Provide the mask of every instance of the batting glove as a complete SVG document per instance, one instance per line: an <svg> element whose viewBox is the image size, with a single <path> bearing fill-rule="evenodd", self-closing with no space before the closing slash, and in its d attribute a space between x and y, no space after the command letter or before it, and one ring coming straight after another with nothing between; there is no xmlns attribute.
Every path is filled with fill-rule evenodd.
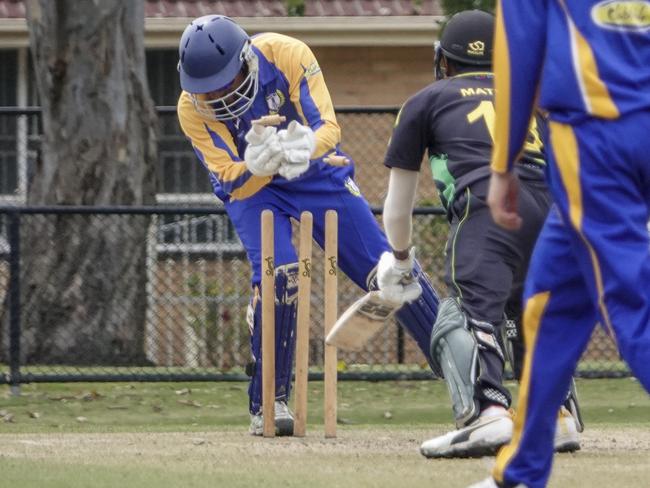
<svg viewBox="0 0 650 488"><path fill-rule="evenodd" d="M383 299L398 304L402 304L416 300L421 295L422 291L421 286L414 275L413 270L415 255L415 249L411 248L408 258L404 260L397 260L392 252L384 252L381 256L377 269L377 281L380 293Z"/></svg>
<svg viewBox="0 0 650 488"><path fill-rule="evenodd" d="M277 173L285 159L285 155L279 140L276 128L271 126L263 126L259 124L254 124L244 137L248 144L245 151L244 158L247 168L253 175L260 176L271 176Z"/></svg>
<svg viewBox="0 0 650 488"><path fill-rule="evenodd" d="M284 153L286 161L281 166L278 172L279 174L289 180L296 178L304 173L309 167L311 156L315 148L315 136L312 129L295 121L291 121L286 130L282 130L278 132L278 137Z"/></svg>

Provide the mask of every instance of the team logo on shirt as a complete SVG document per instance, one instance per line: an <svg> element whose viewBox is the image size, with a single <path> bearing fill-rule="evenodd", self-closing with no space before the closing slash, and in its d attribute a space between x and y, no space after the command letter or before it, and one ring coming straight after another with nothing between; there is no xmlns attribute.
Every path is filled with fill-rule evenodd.
<svg viewBox="0 0 650 488"><path fill-rule="evenodd" d="M267 105L271 114L278 113L281 106L285 103L286 99L284 95L278 88L277 90L266 97Z"/></svg>
<svg viewBox="0 0 650 488"><path fill-rule="evenodd" d="M482 41L478 40L476 41L470 42L468 45L467 54L473 56L483 56L485 51L485 43Z"/></svg>
<svg viewBox="0 0 650 488"><path fill-rule="evenodd" d="M360 190L354 181L353 181L351 177L347 177L344 183L346 187L352 195L359 197L361 196L361 194Z"/></svg>
<svg viewBox="0 0 650 488"><path fill-rule="evenodd" d="M321 71L320 67L317 62L318 61L313 61L309 66L305 67L303 65L304 75L305 78L309 78L315 75Z"/></svg>
<svg viewBox="0 0 650 488"><path fill-rule="evenodd" d="M607 29L632 32L644 32L650 29L650 1L644 0L630 0L626 1L616 0L606 0L598 3L592 7L591 12L592 20L598 25Z"/></svg>

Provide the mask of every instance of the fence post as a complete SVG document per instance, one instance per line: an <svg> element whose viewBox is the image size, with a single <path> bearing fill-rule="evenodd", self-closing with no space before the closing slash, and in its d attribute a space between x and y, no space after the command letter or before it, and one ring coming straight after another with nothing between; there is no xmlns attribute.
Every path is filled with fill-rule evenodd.
<svg viewBox="0 0 650 488"><path fill-rule="evenodd" d="M20 366L21 317L20 292L20 211L13 211L8 214L9 221L8 232L8 242L10 247L9 264L10 277L9 280L9 355L10 377L10 388L12 395L19 396L21 379Z"/></svg>
<svg viewBox="0 0 650 488"><path fill-rule="evenodd" d="M398 364L404 364L405 359L404 336L404 331L403 327L399 324L397 324L397 360Z"/></svg>

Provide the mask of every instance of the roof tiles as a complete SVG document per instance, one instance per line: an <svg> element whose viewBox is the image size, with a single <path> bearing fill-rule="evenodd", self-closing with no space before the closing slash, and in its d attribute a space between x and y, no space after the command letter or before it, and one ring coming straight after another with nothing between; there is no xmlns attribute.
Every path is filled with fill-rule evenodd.
<svg viewBox="0 0 650 488"><path fill-rule="evenodd" d="M25 18L25 10L24 5L22 0L0 0L0 18Z"/></svg>
<svg viewBox="0 0 650 488"><path fill-rule="evenodd" d="M195 17L217 13L234 17L278 16L282 17L287 16L286 2L282 0L181 0L146 0L146 17Z"/></svg>
<svg viewBox="0 0 650 488"><path fill-rule="evenodd" d="M442 12L438 1L431 0L419 2L407 0L309 0L305 4L305 16L399 16L422 15L438 15Z"/></svg>
<svg viewBox="0 0 650 488"><path fill-rule="evenodd" d="M286 0L145 0L146 17L164 18L169 17L187 17L192 18L204 15L217 13L234 17L284 17L288 16ZM423 15L442 15L440 0L304 0L304 16L400 16ZM0 18L25 18L25 8L23 0L0 0Z"/></svg>

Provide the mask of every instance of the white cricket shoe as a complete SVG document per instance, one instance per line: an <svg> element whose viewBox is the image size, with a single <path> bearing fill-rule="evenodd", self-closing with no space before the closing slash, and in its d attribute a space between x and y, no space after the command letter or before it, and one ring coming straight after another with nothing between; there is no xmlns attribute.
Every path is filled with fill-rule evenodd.
<svg viewBox="0 0 650 488"><path fill-rule="evenodd" d="M508 412L504 410L503 415L485 416L480 417L466 427L452 431L444 435L426 441L420 446L420 451L426 458L462 458L494 455L500 447L509 442L512 436L513 428L513 422Z"/></svg>
<svg viewBox="0 0 650 488"><path fill-rule="evenodd" d="M578 423L567 408L561 406L557 418L556 430L554 440L554 452L573 452L580 449L579 428ZM512 415L516 415L515 410Z"/></svg>
<svg viewBox="0 0 650 488"><path fill-rule="evenodd" d="M576 421L569 411L563 405L560 409L558 416L554 441L554 450L557 452L573 452L580 449L580 444L578 427Z"/></svg>
<svg viewBox="0 0 650 488"><path fill-rule="evenodd" d="M489 477L477 483L473 484L466 488L499 488L495 481L492 477ZM514 488L526 488L524 484L519 484Z"/></svg>
<svg viewBox="0 0 650 488"><path fill-rule="evenodd" d="M280 436L292 436L294 428L294 417L285 400L275 401L275 420L276 434Z"/></svg>
<svg viewBox="0 0 650 488"><path fill-rule="evenodd" d="M256 436L263 436L263 417L261 413L259 414L250 414L250 418L251 420L249 428L249 434Z"/></svg>
<svg viewBox="0 0 650 488"><path fill-rule="evenodd" d="M276 400L274 405L275 421L275 434L279 436L289 436L293 435L294 422L294 418L292 413L288 407L286 401L282 400ZM259 414L251 414L251 421L249 429L250 434L257 436L263 436L263 416L260 412Z"/></svg>
<svg viewBox="0 0 650 488"><path fill-rule="evenodd" d="M471 485L467 488L499 488L498 486L492 477L489 477L477 483Z"/></svg>

